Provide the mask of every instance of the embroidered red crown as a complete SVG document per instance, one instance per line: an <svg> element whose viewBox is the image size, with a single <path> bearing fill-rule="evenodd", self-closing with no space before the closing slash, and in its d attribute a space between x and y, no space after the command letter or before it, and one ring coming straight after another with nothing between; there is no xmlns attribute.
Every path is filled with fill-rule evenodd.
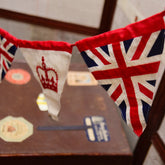
<svg viewBox="0 0 165 165"><path fill-rule="evenodd" d="M58 92L58 76L56 71L52 68L47 68L44 60L45 60L43 56L42 57L42 66L37 66L36 69L38 76L42 85L45 90L46 88L52 90L56 92Z"/></svg>

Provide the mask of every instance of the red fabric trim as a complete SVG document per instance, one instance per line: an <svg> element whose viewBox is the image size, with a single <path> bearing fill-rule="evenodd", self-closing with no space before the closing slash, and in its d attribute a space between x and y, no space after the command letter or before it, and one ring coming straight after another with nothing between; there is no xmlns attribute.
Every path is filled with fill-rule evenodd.
<svg viewBox="0 0 165 165"><path fill-rule="evenodd" d="M138 83L139 88L142 93L151 99L153 98L153 92L149 90L149 89L142 85L143 84Z"/></svg>
<svg viewBox="0 0 165 165"><path fill-rule="evenodd" d="M66 42L50 41L30 41L18 39L18 44L20 48L29 48L34 49L49 50L64 51L69 52L67 53L72 53L72 45Z"/></svg>
<svg viewBox="0 0 165 165"><path fill-rule="evenodd" d="M95 49L91 49L91 51L94 55L95 53L95 57L96 55L103 63L105 65L112 64L110 62L105 59L102 55L103 54L101 54Z"/></svg>
<svg viewBox="0 0 165 165"><path fill-rule="evenodd" d="M17 38L16 38L10 34L6 31L0 28L0 35L5 38L7 39L7 41L12 43L16 46L18 46L17 42Z"/></svg>
<svg viewBox="0 0 165 165"><path fill-rule="evenodd" d="M165 11L159 13L147 18L143 20L129 25L124 28L122 28L114 30L95 36L84 39L76 42L76 46L77 46L80 52L83 51L93 48L97 47L102 46L116 42L119 42L125 40L131 39L135 37L141 36L145 34L151 33L162 29L165 29L165 24L163 18L164 15L165 17Z"/></svg>

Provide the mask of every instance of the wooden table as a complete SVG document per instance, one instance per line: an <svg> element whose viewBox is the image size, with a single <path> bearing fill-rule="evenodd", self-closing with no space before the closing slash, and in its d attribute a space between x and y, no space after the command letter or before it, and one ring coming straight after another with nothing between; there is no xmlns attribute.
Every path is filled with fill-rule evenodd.
<svg viewBox="0 0 165 165"><path fill-rule="evenodd" d="M59 117L59 121L54 121L49 117L47 112L41 112L36 104L36 100L40 92L41 94L41 89L38 83L32 74L27 64L23 63L18 63L14 62L11 68L21 68L27 71L31 74L31 78L30 82L24 85L18 85L10 83L4 79L0 86L1 95L0 96L0 120L9 115L16 117L23 117L34 125L34 134L22 142L6 142L2 139L0 139L0 162L4 162L6 164L10 164L15 162L18 164L32 164L36 163L43 164L49 163L50 164L56 164L54 163L63 164L69 163L76 164L114 164L130 164L132 156L124 131L122 127L119 115L113 102L109 98L105 91L99 86L69 86L65 84L64 90L62 95L61 104L62 105ZM70 131L66 130L62 131L38 131L37 127L42 125L59 126L79 125L83 125L83 119L87 116L103 116L106 120L110 136L110 142L90 142L87 138L84 130L74 130ZM84 70L84 67L73 65L70 70Z"/></svg>

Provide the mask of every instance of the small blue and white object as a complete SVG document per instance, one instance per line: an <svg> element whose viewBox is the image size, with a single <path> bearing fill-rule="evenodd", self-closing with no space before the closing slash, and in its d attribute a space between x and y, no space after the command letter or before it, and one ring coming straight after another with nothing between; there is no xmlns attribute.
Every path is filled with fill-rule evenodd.
<svg viewBox="0 0 165 165"><path fill-rule="evenodd" d="M66 130L70 131L75 130L80 131L85 130L86 132L87 137L90 142L106 142L110 141L110 136L105 119L101 116L89 116L84 118L84 125L80 125L64 126L39 126L38 125L37 130L44 131L62 131Z"/></svg>
<svg viewBox="0 0 165 165"><path fill-rule="evenodd" d="M99 116L92 116L88 117L85 117L84 120L84 124L86 127L86 134L89 141L94 142L108 142L110 140L110 136L107 126L106 122L104 118L105 117Z"/></svg>

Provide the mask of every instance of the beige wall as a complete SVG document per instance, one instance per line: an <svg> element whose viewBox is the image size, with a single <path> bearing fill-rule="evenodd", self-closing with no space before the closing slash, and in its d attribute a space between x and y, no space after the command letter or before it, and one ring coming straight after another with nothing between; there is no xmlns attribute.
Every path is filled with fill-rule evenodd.
<svg viewBox="0 0 165 165"><path fill-rule="evenodd" d="M100 17L101 17L104 0L0 0L0 8L17 11L23 13L54 19L62 21L80 24L88 26L98 27L100 22Z"/></svg>
<svg viewBox="0 0 165 165"><path fill-rule="evenodd" d="M138 19L137 21L138 21L153 15L164 10L165 8L165 0L118 0L117 6L113 23L112 29L115 29L123 27L129 24L134 22L135 20L136 15Z"/></svg>
<svg viewBox="0 0 165 165"><path fill-rule="evenodd" d="M88 26L97 27L99 26L103 7L104 3L104 0L0 0L0 8L12 10L28 14L44 17L58 20L68 22L75 23ZM165 6L165 0L118 0L117 6L113 23L112 28L113 29L115 29L123 27L129 24L130 23L134 22L136 15L138 18L138 20L140 20L150 16L164 10Z"/></svg>

